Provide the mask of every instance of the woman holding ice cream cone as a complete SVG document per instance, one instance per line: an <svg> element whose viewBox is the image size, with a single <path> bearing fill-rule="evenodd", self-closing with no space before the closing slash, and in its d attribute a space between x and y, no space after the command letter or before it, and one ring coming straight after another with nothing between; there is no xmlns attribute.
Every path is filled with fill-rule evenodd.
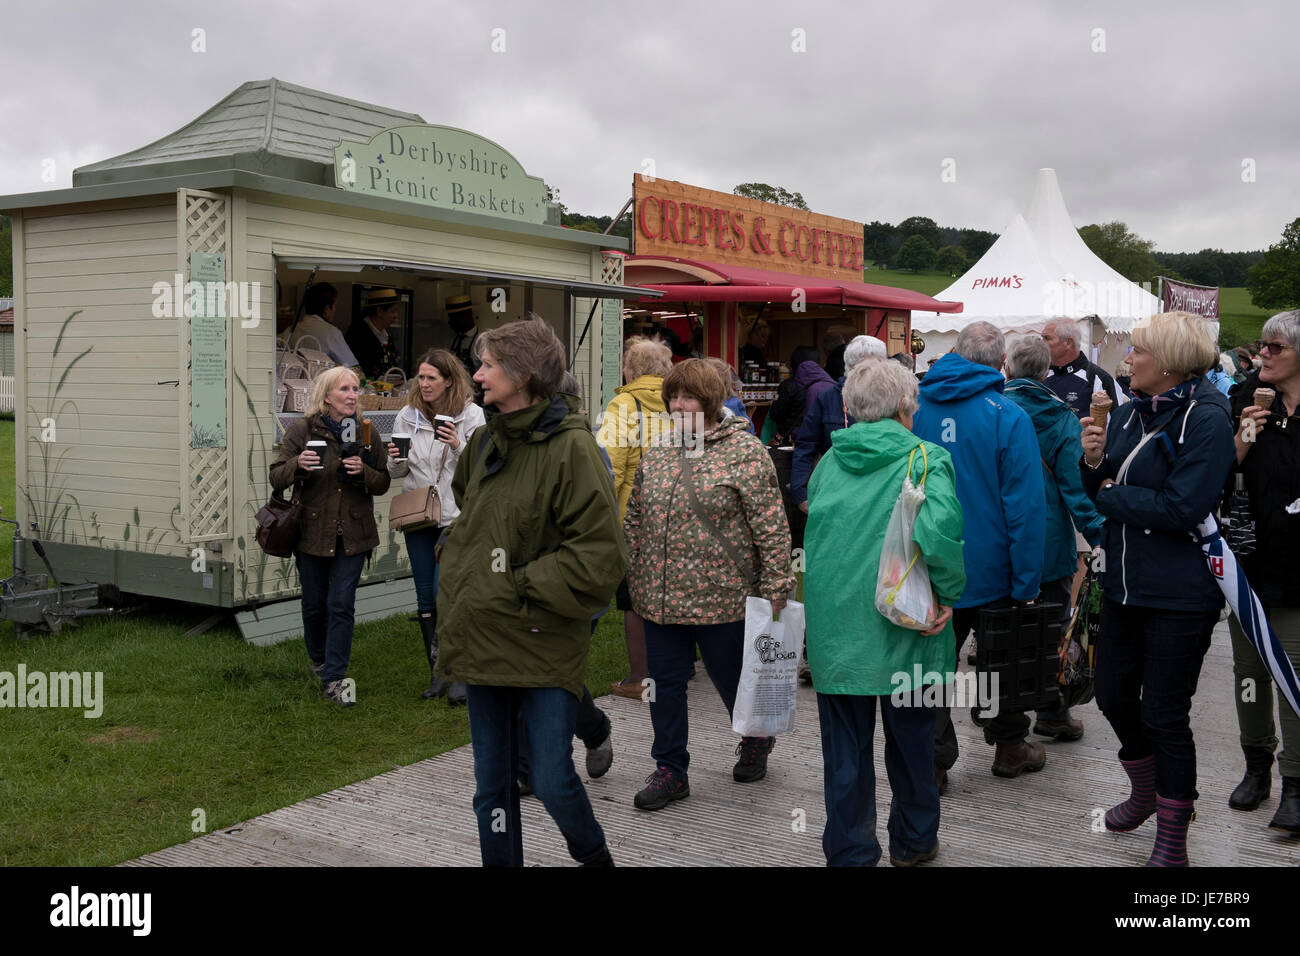
<svg viewBox="0 0 1300 956"><path fill-rule="evenodd" d="M1256 551L1240 557L1249 582L1263 604L1269 621L1294 666L1300 669L1300 582L1295 573L1296 543L1300 538L1300 384L1300 310L1274 315L1262 328L1262 366L1229 392L1236 423L1236 471L1247 494L1255 527ZM1278 746L1271 681L1259 655L1234 616L1228 622L1233 644L1235 700L1246 770L1244 779L1229 798L1230 808L1252 811L1270 796L1274 753ZM1284 833L1300 833L1300 718L1284 704L1280 709L1282 748L1277 760L1282 779L1281 800L1269 827ZM1253 682L1255 694L1242 694L1247 681Z"/></svg>
<svg viewBox="0 0 1300 956"><path fill-rule="evenodd" d="M1149 866L1187 866L1186 837L1196 797L1196 757L1189 716L1200 670L1224 601L1191 532L1215 508L1233 459L1233 428L1227 398L1203 378L1219 354L1201 316L1175 311L1140 321L1134 329L1131 362L1134 400L1112 414L1104 431L1092 415L1083 419L1081 470L1085 489L1104 518L1101 582L1103 591L1096 685L1097 702L1120 741L1119 759L1132 784L1131 797L1106 813L1105 826L1114 833L1135 830L1154 814L1159 825Z"/></svg>

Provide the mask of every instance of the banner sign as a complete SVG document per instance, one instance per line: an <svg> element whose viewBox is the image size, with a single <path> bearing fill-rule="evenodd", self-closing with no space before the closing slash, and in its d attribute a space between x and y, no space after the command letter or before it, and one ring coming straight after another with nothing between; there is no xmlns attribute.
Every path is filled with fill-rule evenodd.
<svg viewBox="0 0 1300 956"><path fill-rule="evenodd" d="M190 385L192 433L191 448L225 447L227 443L227 309L215 305L224 302L222 295L209 295L207 290L224 291L226 278L225 255L193 251L190 255L190 281L194 286L190 310Z"/></svg>
<svg viewBox="0 0 1300 956"><path fill-rule="evenodd" d="M670 181L645 178L639 174L634 176L634 252L639 255L659 255L717 262L809 276L863 281L864 226L860 223Z"/></svg>
<svg viewBox="0 0 1300 956"><path fill-rule="evenodd" d="M1163 311L1186 311L1217 321L1219 317L1219 288L1193 285L1161 277L1162 289L1161 299Z"/></svg>
<svg viewBox="0 0 1300 956"><path fill-rule="evenodd" d="M385 129L366 142L343 139L335 149L335 181L338 188L396 200L544 225L547 209L545 184L540 178L527 175L519 162L499 145L466 131L444 126L410 125Z"/></svg>

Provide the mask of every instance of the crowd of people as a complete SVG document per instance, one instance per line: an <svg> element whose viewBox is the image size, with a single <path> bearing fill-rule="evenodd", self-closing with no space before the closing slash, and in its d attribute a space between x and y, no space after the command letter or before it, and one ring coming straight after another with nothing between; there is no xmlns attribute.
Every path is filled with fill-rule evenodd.
<svg viewBox="0 0 1300 956"><path fill-rule="evenodd" d="M652 771L633 803L648 813L690 796L687 691L698 655L730 716L744 659L746 598L763 597L777 615L797 593L786 497L805 522L806 661L818 700L827 820L822 843L828 865L874 865L882 855L876 824L873 736L879 706L891 792L887 853L895 866L922 864L938 855L941 799L959 752L950 707L908 696L915 674L954 681L958 656L986 609L1055 604L1068 624L1086 564L1098 569L1102 594L1095 694L1116 738L1131 794L1105 814L1106 829L1125 833L1157 819L1150 866L1187 866L1186 836L1198 790L1190 706L1223 601L1192 532L1237 481L1248 497L1258 545L1242 564L1290 658L1300 667L1300 588L1287 563L1300 523L1300 422L1300 312L1286 312L1265 323L1258 368L1234 369L1228 396L1206 375L1223 362L1201 318L1184 312L1157 315L1136 325L1124 383L1087 360L1077 325L1066 320L1009 340L991 324L972 322L921 378L868 335L830 346L837 376L828 375L818 349L797 350L790 364L801 414L785 431L796 444L788 490L738 398L734 371L722 361L675 357L660 339L633 337L624 344L621 384L594 435L558 338L536 315L475 336L479 408L465 364L448 350L424 354L401 423L412 437L407 453L367 432L356 413L357 375L344 367L317 376L310 412L287 431L270 479L276 489L297 485L305 509L297 555L308 656L326 695L344 705L355 592L365 554L377 544L372 501L399 478L405 490L435 487L442 507L438 524L406 534L431 682L422 695L468 704L476 778L474 804L484 865L522 865L520 796L536 794L582 865L614 864L573 759L574 735L585 744L589 776L605 774L613 758L610 724L584 683L590 635L612 603L622 610L629 671L611 692L649 703ZM1255 690L1209 689L1235 696L1246 772L1229 805L1251 811L1269 796L1278 742L1283 793L1271 827L1300 834L1300 718L1282 706L1280 742L1268 674L1235 619L1231 626L1235 679ZM933 587L933 616L904 628L877 611L875 597L885 529L906 478L925 490L912 535ZM1073 742L1086 731L1061 700L1043 700L1035 716L1006 709L980 721L997 778L1044 770L1048 755L1038 737ZM764 779L774 737L741 738L732 780L747 785ZM1099 403L1113 407L1104 429L1091 410Z"/></svg>

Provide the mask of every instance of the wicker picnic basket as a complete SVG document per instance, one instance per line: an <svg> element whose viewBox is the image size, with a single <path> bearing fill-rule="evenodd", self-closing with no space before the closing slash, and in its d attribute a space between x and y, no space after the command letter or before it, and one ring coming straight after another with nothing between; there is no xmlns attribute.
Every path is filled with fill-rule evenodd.
<svg viewBox="0 0 1300 956"><path fill-rule="evenodd" d="M315 336L305 334L299 338L296 347L297 354L303 362L308 378L313 379L322 372L334 367L335 363L327 352L320 349L321 344ZM308 348L304 345L309 340L316 345L315 349Z"/></svg>

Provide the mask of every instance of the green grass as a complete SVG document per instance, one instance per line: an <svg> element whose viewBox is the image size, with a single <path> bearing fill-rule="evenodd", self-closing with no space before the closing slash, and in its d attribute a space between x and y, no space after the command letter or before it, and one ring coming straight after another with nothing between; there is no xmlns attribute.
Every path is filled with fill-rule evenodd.
<svg viewBox="0 0 1300 956"><path fill-rule="evenodd" d="M1227 350L1257 339L1265 321L1274 314L1273 310L1260 309L1251 304L1249 292L1244 288L1220 288L1220 345L1222 349Z"/></svg>
<svg viewBox="0 0 1300 956"><path fill-rule="evenodd" d="M919 292L926 295L934 296L956 282L957 278L946 273L934 271L925 271L913 273L902 270L880 270L870 269L865 271L863 281L872 284L906 289Z"/></svg>
<svg viewBox="0 0 1300 956"><path fill-rule="evenodd" d="M1251 304L1249 292L1244 288L1226 288L1220 288L1220 348L1226 350L1258 338L1264 323L1275 311L1257 308ZM874 284L907 289L935 296L957 280L945 273L933 272L911 273L899 270L869 270L864 273L864 281Z"/></svg>
<svg viewBox="0 0 1300 956"><path fill-rule="evenodd" d="M23 641L0 636L0 670L14 672L21 661L29 672L76 671L103 672L103 716L91 719L72 709L5 709L0 747L0 865L109 865L193 838L193 810L203 809L208 832L469 743L467 711L417 697L429 678L416 625L402 616L357 627L349 675L356 680L357 706L345 710L321 698L300 640L262 649L245 644L231 626L186 640L182 633L205 616L204 609L167 604L142 615L95 621L57 635L40 635ZM589 659L588 682L597 695L627 671L620 613L603 617Z"/></svg>

